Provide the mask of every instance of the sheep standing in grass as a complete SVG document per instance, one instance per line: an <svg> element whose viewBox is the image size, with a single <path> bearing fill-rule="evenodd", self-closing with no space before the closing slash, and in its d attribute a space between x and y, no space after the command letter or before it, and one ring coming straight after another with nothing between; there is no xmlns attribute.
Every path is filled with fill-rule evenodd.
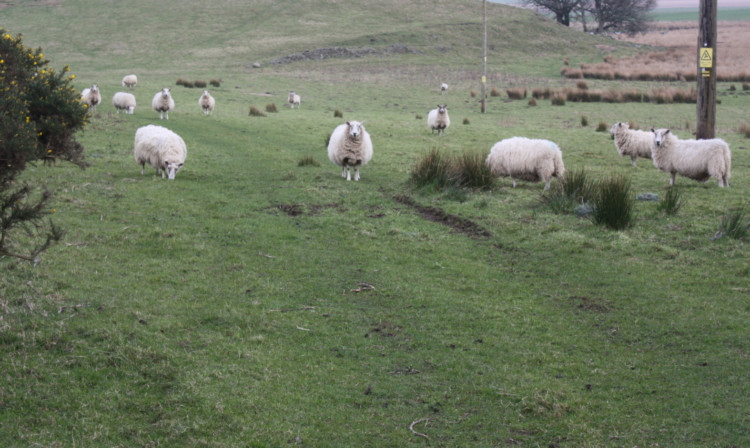
<svg viewBox="0 0 750 448"><path fill-rule="evenodd" d="M610 129L610 135L614 141L615 147L621 156L630 156L632 166L636 166L636 159L639 157L651 159L652 157L653 134L649 132L637 130L630 130L627 123L617 122Z"/></svg>
<svg viewBox="0 0 750 448"><path fill-rule="evenodd" d="M137 82L137 77L134 73L130 75L126 75L122 80L122 86L125 87L132 89L136 86Z"/></svg>
<svg viewBox="0 0 750 448"><path fill-rule="evenodd" d="M447 91L449 86L448 85L447 83L442 83L440 87L441 89L441 94L443 94Z"/></svg>
<svg viewBox="0 0 750 448"><path fill-rule="evenodd" d="M701 140L681 140L667 129L652 130L653 136L652 158L655 167L662 171L670 173L670 186L675 184L675 175L678 174L700 182L705 182L711 177L717 177L719 187L729 186L728 180L731 174L731 153L728 144L720 138Z"/></svg>
<svg viewBox="0 0 750 448"><path fill-rule="evenodd" d="M438 131L438 136L444 134L446 128L450 126L450 120L449 115L447 109L447 105L438 105L436 109L431 110L428 114L427 121L428 126L431 128L433 135L436 128Z"/></svg>
<svg viewBox="0 0 750 448"><path fill-rule="evenodd" d="M209 94L208 90L204 90L199 100L199 104L203 111L205 115L211 114L214 109L215 103L215 99Z"/></svg>
<svg viewBox="0 0 750 448"><path fill-rule="evenodd" d="M186 146L184 140L176 134L168 129L160 126L152 125L148 125L138 129L135 134L134 151L134 156L135 160L142 168L142 176L145 171L145 164L148 163L156 169L156 174L161 173L163 179L166 173L169 180L174 180L177 172L183 166L187 153Z"/></svg>
<svg viewBox="0 0 750 448"><path fill-rule="evenodd" d="M160 116L160 120L164 118L168 119L168 112L174 109L175 105L173 98L171 96L171 90L168 88L163 88L160 92L156 93L152 101L152 106L155 111L159 112Z"/></svg>
<svg viewBox="0 0 750 448"><path fill-rule="evenodd" d="M123 110L124 110L126 114L133 114L134 110L136 106L136 101L135 96L129 93L123 92L117 92L113 97L112 102L118 113Z"/></svg>
<svg viewBox="0 0 750 448"><path fill-rule="evenodd" d="M359 168L369 162L373 155L373 149L370 136L363 126L363 122L350 121L336 127L330 138L328 146L328 155L330 160L334 163L342 167L342 177L346 177L347 181L351 181L351 168L354 168L354 181L360 180Z"/></svg>
<svg viewBox="0 0 750 448"><path fill-rule="evenodd" d="M301 100L300 95L295 94L292 90L291 92L290 90L288 98L288 104L289 102L291 108L293 109L296 104L298 108L301 107Z"/></svg>
<svg viewBox="0 0 750 448"><path fill-rule="evenodd" d="M82 91L82 100L87 106L91 107L93 113L96 111L96 106L101 103L101 94L97 84L93 84L90 88L87 88Z"/></svg>
<svg viewBox="0 0 750 448"><path fill-rule="evenodd" d="M496 143L492 148L486 162L494 176L503 177L511 176L513 187L516 187L516 179L532 182L545 181L545 190L550 188L551 177L555 177L563 182L564 166L562 158L562 153L558 145L548 140L538 139L530 139L522 137L513 137Z"/></svg>

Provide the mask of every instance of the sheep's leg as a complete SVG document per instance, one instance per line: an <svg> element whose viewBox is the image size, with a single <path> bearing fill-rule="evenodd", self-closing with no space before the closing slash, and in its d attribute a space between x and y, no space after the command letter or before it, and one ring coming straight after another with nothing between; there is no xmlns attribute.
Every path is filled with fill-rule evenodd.
<svg viewBox="0 0 750 448"><path fill-rule="evenodd" d="M513 189L514 188L516 187L516 183L515 179L511 178L512 182Z"/></svg>
<svg viewBox="0 0 750 448"><path fill-rule="evenodd" d="M347 168L346 166L342 166L342 172L341 177L346 177Z"/></svg>
<svg viewBox="0 0 750 448"><path fill-rule="evenodd" d="M141 174L144 175L145 173L145 162L140 164L143 166L142 167Z"/></svg>
<svg viewBox="0 0 750 448"><path fill-rule="evenodd" d="M546 181L545 185L544 190L549 190L551 181L551 179L550 179Z"/></svg>
<svg viewBox="0 0 750 448"><path fill-rule="evenodd" d="M360 180L359 167L355 167L355 171L354 178L355 181L359 181Z"/></svg>
<svg viewBox="0 0 750 448"><path fill-rule="evenodd" d="M169 120L167 119L169 119L168 116L168 111L166 111L164 112L165 116L165 119Z"/></svg>
<svg viewBox="0 0 750 448"><path fill-rule="evenodd" d="M671 172L670 175L670 186L673 186L675 183L675 178L676 174L675 172Z"/></svg>
<svg viewBox="0 0 750 448"><path fill-rule="evenodd" d="M352 168L348 167L345 169L347 170L347 174L346 179L347 181L351 181L351 169Z"/></svg>
<svg viewBox="0 0 750 448"><path fill-rule="evenodd" d="M634 168L636 165L637 156L631 156L631 164Z"/></svg>

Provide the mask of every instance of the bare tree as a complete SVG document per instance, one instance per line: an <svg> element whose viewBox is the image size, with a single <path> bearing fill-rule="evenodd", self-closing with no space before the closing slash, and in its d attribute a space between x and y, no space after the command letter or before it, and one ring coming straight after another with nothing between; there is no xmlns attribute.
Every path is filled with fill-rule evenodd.
<svg viewBox="0 0 750 448"><path fill-rule="evenodd" d="M570 26L570 20L571 16L584 0L522 0L522 3L535 9L539 9L548 11L555 15L557 22L566 26Z"/></svg>
<svg viewBox="0 0 750 448"><path fill-rule="evenodd" d="M648 27L648 15L656 6L656 0L583 0L587 3L585 8L590 11L598 25L596 30L597 34L609 31L617 31L624 32L631 35L646 31Z"/></svg>

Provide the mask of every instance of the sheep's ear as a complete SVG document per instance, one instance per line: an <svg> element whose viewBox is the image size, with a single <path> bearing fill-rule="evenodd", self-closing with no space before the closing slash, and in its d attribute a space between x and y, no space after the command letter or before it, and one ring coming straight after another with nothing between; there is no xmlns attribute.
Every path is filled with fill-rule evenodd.
<svg viewBox="0 0 750 448"><path fill-rule="evenodd" d="M347 126L351 127L351 125L349 121L347 121L346 124Z"/></svg>
<svg viewBox="0 0 750 448"><path fill-rule="evenodd" d="M668 128L665 132L665 135L669 133L670 131Z"/></svg>
<svg viewBox="0 0 750 448"><path fill-rule="evenodd" d="M655 133L656 131L655 132L654 128L651 128L651 132Z"/></svg>

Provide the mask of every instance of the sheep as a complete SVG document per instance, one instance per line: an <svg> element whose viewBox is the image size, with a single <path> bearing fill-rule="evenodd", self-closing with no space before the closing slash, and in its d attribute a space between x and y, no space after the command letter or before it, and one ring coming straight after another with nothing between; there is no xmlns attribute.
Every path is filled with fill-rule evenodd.
<svg viewBox="0 0 750 448"><path fill-rule="evenodd" d="M83 103L92 108L92 112L96 112L96 107L101 101L101 94L97 84L92 84L91 88L87 88L82 91L82 99Z"/></svg>
<svg viewBox="0 0 750 448"><path fill-rule="evenodd" d="M437 128L439 136L444 134L446 128L450 126L450 120L449 115L447 109L447 105L441 105L439 104L436 109L431 110L428 114L427 121L428 126L432 129L432 134Z"/></svg>
<svg viewBox="0 0 750 448"><path fill-rule="evenodd" d="M294 91L290 91L289 94L288 99L288 103L289 103L291 108L293 109L296 104L298 108L301 107L301 100L300 96L294 93Z"/></svg>
<svg viewBox="0 0 750 448"><path fill-rule="evenodd" d="M516 179L532 182L545 181L544 190L549 190L551 178L555 177L560 181L564 181L564 167L561 150L558 145L551 141L540 139L530 139L523 137L513 137L497 142L491 149L490 153L485 162L495 176L502 177L510 176L512 180L514 189L516 185Z"/></svg>
<svg viewBox="0 0 750 448"><path fill-rule="evenodd" d="M130 75L126 75L122 80L122 86L125 87L132 89L136 86L137 82L137 77L134 73Z"/></svg>
<svg viewBox="0 0 750 448"><path fill-rule="evenodd" d="M159 92L157 92L153 98L152 102L152 106L155 111L159 112L160 116L160 120L164 118L168 119L168 112L174 109L175 105L173 98L171 96L171 90L168 88L164 88Z"/></svg>
<svg viewBox="0 0 750 448"><path fill-rule="evenodd" d="M129 93L123 92L117 92L113 97L112 102L113 106L117 109L117 114L122 110L124 110L126 114L133 114L134 110L136 106L136 101L135 96Z"/></svg>
<svg viewBox="0 0 750 448"><path fill-rule="evenodd" d="M200 98L198 103L201 108L206 115L211 114L214 109L215 103L215 99L209 94L208 90L204 90Z"/></svg>
<svg viewBox="0 0 750 448"><path fill-rule="evenodd" d="M365 129L362 123L355 121L349 121L336 127L331 135L328 146L328 155L330 160L334 163L342 167L342 177L346 177L347 182L351 180L351 168L354 167L354 181L360 180L359 168L369 162L373 155L373 151L372 142L369 134Z"/></svg>
<svg viewBox="0 0 750 448"><path fill-rule="evenodd" d="M636 167L636 159L639 157L651 159L652 155L651 148L653 144L653 134L649 132L637 130L630 130L627 123L617 122L610 129L610 134L614 142L615 147L621 156L630 156L632 166Z"/></svg>
<svg viewBox="0 0 750 448"><path fill-rule="evenodd" d="M169 180L174 180L177 172L183 165L186 158L187 152L186 146L184 140L178 135L166 128L154 125L147 125L138 129L135 134L134 149L134 157L136 162L142 166L141 174L143 175L145 171L145 165L147 162L156 169L156 174L161 173L163 179L166 173Z"/></svg>
<svg viewBox="0 0 750 448"><path fill-rule="evenodd" d="M448 89L448 87L449 87L447 83L441 83L441 87L440 85L441 91L441 95L445 93Z"/></svg>
<svg viewBox="0 0 750 448"><path fill-rule="evenodd" d="M670 173L670 185L674 185L676 174L704 183L712 176L717 178L719 187L725 187L729 186L728 180L731 175L731 153L728 144L720 138L701 140L681 140L668 129L652 129L653 135L652 158L654 166L661 171Z"/></svg>

